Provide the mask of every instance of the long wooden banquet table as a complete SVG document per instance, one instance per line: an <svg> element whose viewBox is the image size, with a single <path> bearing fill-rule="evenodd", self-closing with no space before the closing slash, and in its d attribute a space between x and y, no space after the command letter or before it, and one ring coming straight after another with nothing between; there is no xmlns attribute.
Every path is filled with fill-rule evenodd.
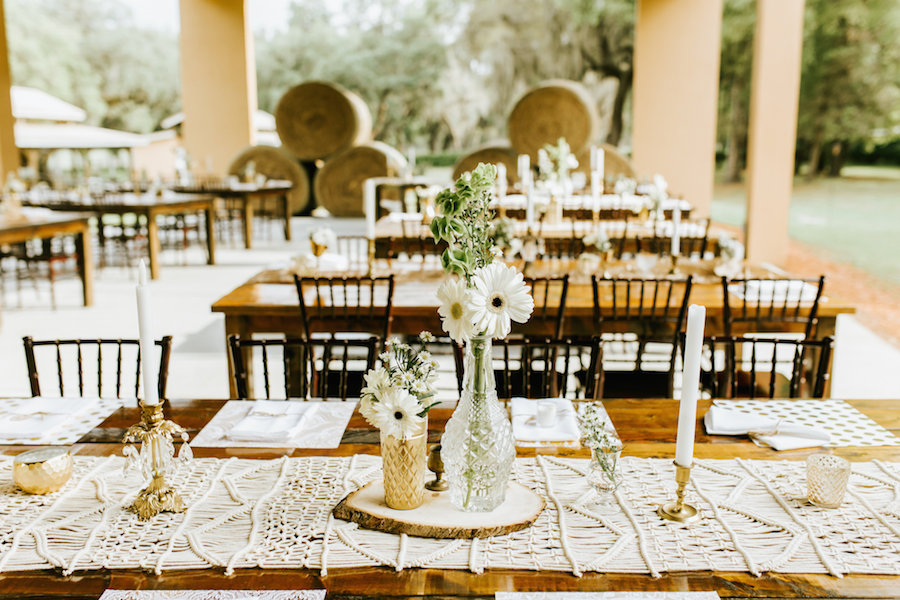
<svg viewBox="0 0 900 600"><path fill-rule="evenodd" d="M303 330L297 294L291 270L265 270L216 301L211 310L225 315L225 337L235 334L245 337L260 333L298 335ZM441 331L436 289L447 276L440 270L388 261L378 261L373 271L375 275L395 274L391 332L395 334L416 334L423 330ZM564 335L580 335L594 331L593 314L593 294L589 276L578 274L572 261L545 260L532 263L525 271L527 276L558 276L564 273L571 273L564 314ZM713 273L713 261L679 263L680 278L689 274L694 277L690 302L705 305L707 310L707 335L722 335L724 331L723 301L721 279ZM827 295L827 287L819 306L817 337L834 336L837 316L855 312L854 305ZM667 263L661 263L650 273L641 273L631 261L617 261L606 268L611 276L664 276ZM788 276L772 267L751 264L745 267L743 274L749 277L776 278ZM779 331L803 331L794 323L776 324ZM611 306L612 298L600 298ZM331 273L335 276L348 275L353 273Z"/></svg>
<svg viewBox="0 0 900 600"><path fill-rule="evenodd" d="M786 574L767 572L758 577L746 572L668 572L661 575L586 572L579 577L564 572L489 569L481 574L460 570L408 568L398 572L388 567L330 568L326 576L309 569L238 569L228 576L220 569L166 571L158 576L149 571L111 569L78 571L68 577L51 570L0 573L0 598L52 597L97 598L105 589L295 589L326 588L330 598L389 597L393 598L434 597L492 598L495 591L688 591L717 591L722 598L895 598L900 592L900 576L847 575L841 578L823 574ZM673 457L678 402L672 399L604 400L604 405L624 443L626 456L657 458ZM350 456L358 454L379 455L379 434L355 411L338 448L331 450L228 448L194 448L196 457L274 459L284 456ZM708 436L698 423L695 455L698 459L733 458L800 461L817 450L776 451L754 445L744 437ZM72 447L72 453L82 456L121 455L123 430L139 420L138 408L120 408ZM166 402L165 415L186 428L192 437L221 409L225 400L177 400ZM900 435L900 400L855 400L848 403L896 435ZM853 461L900 461L899 446L834 448L832 452ZM588 458L585 449L543 448L518 448L519 457L545 455ZM436 443L452 410L435 408L429 415L429 441ZM0 454L11 456L30 448L25 446L0 446ZM698 422L710 405L708 400L700 402Z"/></svg>
<svg viewBox="0 0 900 600"><path fill-rule="evenodd" d="M80 212L52 213L48 214L38 209L24 208L21 216L15 219L7 217L0 219L0 245L20 243L36 239L41 239L47 242L53 237L65 235L74 235L79 276L83 286L83 305L90 306L93 302L93 252L90 231L90 214Z"/></svg>
<svg viewBox="0 0 900 600"><path fill-rule="evenodd" d="M158 216L183 214L192 212L205 213L207 262L211 265L215 264L215 207L216 197L206 194L175 194L151 197L141 194L123 193L121 194L107 194L100 198L76 196L53 197L43 199L36 197L26 200L29 205L38 206L60 211L79 211L93 214L102 223L103 215L118 215L131 214L144 217L146 221L148 242L148 249L151 279L159 278L161 245L157 220ZM97 229L102 234L102 226Z"/></svg>

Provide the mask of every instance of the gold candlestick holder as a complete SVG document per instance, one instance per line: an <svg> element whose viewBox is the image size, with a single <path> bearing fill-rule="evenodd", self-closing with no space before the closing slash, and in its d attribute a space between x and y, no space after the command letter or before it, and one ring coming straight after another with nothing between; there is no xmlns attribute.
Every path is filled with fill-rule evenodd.
<svg viewBox="0 0 900 600"><path fill-rule="evenodd" d="M677 485L675 502L669 502L661 505L657 510L657 514L661 517L668 520L685 523L693 521L699 518L699 512L697 508L684 502L686 491L686 487L690 480L690 476L691 466L682 466L677 463L674 463L676 469L675 476Z"/></svg>
<svg viewBox="0 0 900 600"><path fill-rule="evenodd" d="M174 455L173 436L178 435L182 438L183 444L179 459L188 460L191 452L187 442L188 435L184 429L172 421L164 419L161 405L146 406L141 404L141 422L128 428L123 439L124 444L133 444L140 443L140 452L132 445L125 446L124 454L130 462L139 464L143 475L150 480L149 484L140 491L134 501L128 508L142 520L148 520L161 512L183 512L185 507L179 492L166 481L166 473L173 467Z"/></svg>
<svg viewBox="0 0 900 600"><path fill-rule="evenodd" d="M374 272L375 254L375 242L374 238L368 239L367 252L367 276L372 277Z"/></svg>
<svg viewBox="0 0 900 600"><path fill-rule="evenodd" d="M670 259L670 267L667 274L671 276L676 276L681 274L680 270L678 269L678 265L679 255L673 254Z"/></svg>

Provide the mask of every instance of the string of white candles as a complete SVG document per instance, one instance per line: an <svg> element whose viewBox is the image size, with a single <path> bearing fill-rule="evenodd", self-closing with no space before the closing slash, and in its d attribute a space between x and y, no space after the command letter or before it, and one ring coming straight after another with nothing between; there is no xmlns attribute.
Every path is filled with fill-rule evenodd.
<svg viewBox="0 0 900 600"><path fill-rule="evenodd" d="M685 345L683 354L682 391L679 410L676 444L675 462L679 465L685 467L691 466L694 450L697 406L699 394L699 384L700 364L706 316L706 310L704 306L691 304L688 310Z"/></svg>
<svg viewBox="0 0 900 600"><path fill-rule="evenodd" d="M158 372L152 323L152 314L147 272L145 261L141 259L138 269L138 284L136 288L137 305L139 332L139 342L141 361L141 367L143 379L143 397L142 404L146 406L154 406L159 404L158 390L157 385Z"/></svg>

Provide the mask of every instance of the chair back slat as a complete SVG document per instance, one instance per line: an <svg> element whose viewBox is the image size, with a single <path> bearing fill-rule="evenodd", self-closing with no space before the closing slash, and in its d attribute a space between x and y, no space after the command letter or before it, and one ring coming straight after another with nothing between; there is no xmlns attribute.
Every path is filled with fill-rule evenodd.
<svg viewBox="0 0 900 600"><path fill-rule="evenodd" d="M830 336L820 340L777 337L762 337L754 336L712 336L704 339L704 364L710 365L703 377L711 397L744 398L803 397L820 398L824 396L829 377L833 340Z"/></svg>
<svg viewBox="0 0 900 600"><path fill-rule="evenodd" d="M295 283L297 289L304 337L310 339L315 332L365 332L386 339L390 332L394 283L393 275L382 277L337 277L331 278L299 277L294 275Z"/></svg>
<svg viewBox="0 0 900 600"><path fill-rule="evenodd" d="M35 340L26 335L23 342L32 394L37 396L42 394L40 382L41 362L37 358L44 353L47 368L55 361L55 377L59 396L94 394L95 389L98 396L122 398L126 392L125 382L129 383L128 389L133 391L133 397L140 398L141 376L140 343L135 339L97 339ZM159 398L166 398L166 388L172 336L166 336L155 342L160 352L159 369L157 376ZM131 358L126 358L125 348L130 349ZM128 377L133 377L133 389L128 381ZM96 370L90 367L96 361ZM95 377L96 382L90 380Z"/></svg>
<svg viewBox="0 0 900 600"><path fill-rule="evenodd" d="M723 297L724 328L726 336L748 331L763 332L770 331L784 331L786 326L792 324L801 329L804 337L808 339L815 337L818 311L823 291L825 279L824 275L817 278L807 279L730 279L722 277L721 282ZM810 287L814 289L814 297L809 292Z"/></svg>
<svg viewBox="0 0 900 600"><path fill-rule="evenodd" d="M363 374L375 366L376 354L382 341L375 335L364 339L325 339L285 338L263 339L242 338L232 334L229 338L230 353L234 374L234 381L238 396L242 399L265 398L297 398L308 399L312 397L349 399L358 396L363 384ZM283 387L279 390L273 384L276 380L272 368L281 364ZM253 382L261 377L264 396L257 395ZM261 369L258 376L255 369Z"/></svg>

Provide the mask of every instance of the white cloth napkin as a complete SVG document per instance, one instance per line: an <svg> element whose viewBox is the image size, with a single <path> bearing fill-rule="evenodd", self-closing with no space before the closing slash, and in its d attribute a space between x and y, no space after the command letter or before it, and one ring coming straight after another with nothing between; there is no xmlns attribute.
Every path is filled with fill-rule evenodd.
<svg viewBox="0 0 900 600"><path fill-rule="evenodd" d="M541 399L541 401L553 401L556 405L556 424L552 427L540 427L537 423L536 417L538 400L518 397L511 399L511 412L514 438L519 442L531 443L562 442L579 442L581 437L575 411L571 401L564 398L555 398Z"/></svg>
<svg viewBox="0 0 900 600"><path fill-rule="evenodd" d="M15 407L6 409L0 408L0 437L5 438L28 439L40 437L49 437L57 430L62 427L74 417L93 408L98 402L100 398L49 398L38 397L28 400Z"/></svg>
<svg viewBox="0 0 900 600"><path fill-rule="evenodd" d="M257 400L248 414L226 434L229 439L237 441L288 441L302 425L304 418L315 408L315 404L305 402L283 401L273 401Z"/></svg>
<svg viewBox="0 0 900 600"><path fill-rule="evenodd" d="M749 302L755 302L759 301L779 303L788 302L813 302L818 292L817 287L800 280L764 280L760 281L752 280L742 284L729 285L729 292Z"/></svg>
<svg viewBox="0 0 900 600"><path fill-rule="evenodd" d="M830 442L830 436L828 432L809 427L786 422L782 420L733 410L720 405L714 404L703 418L708 435L748 435L758 445L765 445L779 451L822 446Z"/></svg>
<svg viewBox="0 0 900 600"><path fill-rule="evenodd" d="M330 252L326 252L317 258L311 254L306 254L298 256L295 260L295 266L297 270L302 272L309 271L344 271L349 269L349 262L348 258L340 254Z"/></svg>

